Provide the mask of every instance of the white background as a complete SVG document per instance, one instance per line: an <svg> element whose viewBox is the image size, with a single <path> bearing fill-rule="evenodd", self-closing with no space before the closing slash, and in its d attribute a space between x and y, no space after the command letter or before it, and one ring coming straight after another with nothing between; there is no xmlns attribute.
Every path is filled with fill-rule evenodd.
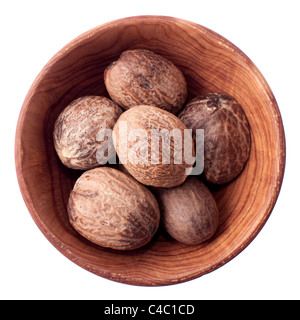
<svg viewBox="0 0 300 320"><path fill-rule="evenodd" d="M299 35L300 29L298 1L264 1L218 1L214 0L158 1L116 1L68 1L64 0L38 1L0 1L0 54L1 166L0 195L1 199L0 220L0 299L216 299L300 299L300 248L299 169L300 91L300 56ZM79 267L59 253L42 234L33 221L22 199L17 182L14 163L14 138L17 119L25 96L35 77L52 56L71 40L87 30L114 19L141 14L167 15L189 20L205 26L219 33L239 47L258 67L271 87L280 108L284 124L287 143L287 159L284 181L277 204L265 226L255 239L241 254L221 268L200 278L181 284L163 287L138 287L121 284L101 278Z"/></svg>

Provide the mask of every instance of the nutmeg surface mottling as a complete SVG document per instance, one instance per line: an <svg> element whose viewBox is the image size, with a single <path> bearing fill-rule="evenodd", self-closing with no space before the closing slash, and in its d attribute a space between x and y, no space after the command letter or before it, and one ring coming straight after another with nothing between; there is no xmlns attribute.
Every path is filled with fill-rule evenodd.
<svg viewBox="0 0 300 320"><path fill-rule="evenodd" d="M160 210L156 199L152 193L145 187L129 176L115 169L107 167L100 167L86 171L80 176L71 192L67 208L71 225L84 237L94 243L101 246L119 250L131 250L136 249L144 245L150 241L157 230L160 220Z"/></svg>
<svg viewBox="0 0 300 320"><path fill-rule="evenodd" d="M219 213L217 205L210 191L196 176L192 177L189 177L182 185L171 188L160 188L156 190L157 196L161 210L163 228L176 240L183 243L193 245L199 244L211 238L216 231L219 221Z"/></svg>
<svg viewBox="0 0 300 320"><path fill-rule="evenodd" d="M187 84L184 76L177 66L167 59L151 51L143 49L136 49L134 50L128 50L122 53L118 60L114 62L105 70L104 77L106 87L109 94L112 99L126 110L137 105L152 105L163 109L175 114L182 108L187 96Z"/></svg>
<svg viewBox="0 0 300 320"><path fill-rule="evenodd" d="M97 152L99 148L104 147L107 140L103 139L102 140L97 137L101 130L107 129L112 130L115 123L122 112L121 108L117 104L106 97L98 96L85 96L77 99L70 103L61 113L58 117L54 125L53 136L54 144L57 154L64 165L70 168L84 170L93 168L100 165L97 159Z"/></svg>
<svg viewBox="0 0 300 320"><path fill-rule="evenodd" d="M119 118L114 128L114 143L116 151L121 162L130 174L137 180L145 185L159 187L172 187L183 183L192 170L193 165L195 160L194 155L195 150L192 136L183 123L174 115L160 108L144 105L139 105L131 108L123 113Z"/></svg>
<svg viewBox="0 0 300 320"><path fill-rule="evenodd" d="M193 130L193 136L196 129L204 129L204 176L208 182L216 184L224 184L230 182L239 175L248 159L250 154L251 144L251 135L249 123L245 113L242 107L235 98L229 95L225 94L212 93L207 95L197 97L190 101L181 111L178 116L187 127Z"/></svg>

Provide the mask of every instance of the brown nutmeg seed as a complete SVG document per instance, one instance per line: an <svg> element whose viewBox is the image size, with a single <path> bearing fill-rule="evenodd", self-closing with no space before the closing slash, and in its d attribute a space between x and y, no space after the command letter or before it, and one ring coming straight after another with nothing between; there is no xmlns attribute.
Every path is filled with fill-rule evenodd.
<svg viewBox="0 0 300 320"><path fill-rule="evenodd" d="M100 148L105 147L107 140L103 139L99 139L97 135L104 129L112 130L115 123L122 112L121 108L117 104L106 97L98 96L85 96L77 99L70 103L61 113L58 117L54 125L53 136L54 144L57 154L64 165L70 168L84 170L93 168L104 163L99 163L99 157L97 160L97 152Z"/></svg>
<svg viewBox="0 0 300 320"><path fill-rule="evenodd" d="M249 122L242 107L233 96L223 94L214 93L198 97L190 101L181 111L178 116L189 129L193 129L194 136L196 129L204 129L204 176L207 181L216 184L222 184L230 182L239 175L248 159L250 154L251 144L251 138Z"/></svg>
<svg viewBox="0 0 300 320"><path fill-rule="evenodd" d="M175 114L182 108L187 96L187 85L183 74L172 62L161 56L151 51L142 49L124 51L118 60L114 62L105 70L104 77L106 87L110 96L114 101L125 109L128 109L134 106L141 105L152 105L163 109Z"/></svg>
<svg viewBox="0 0 300 320"><path fill-rule="evenodd" d="M194 155L195 151L192 136L183 123L174 115L160 108L152 106L141 105L133 107L123 113L119 118L114 127L113 134L115 148L118 156L121 162L129 173L137 180L145 185L159 187L172 187L181 184L191 172L195 160Z"/></svg>
<svg viewBox="0 0 300 320"><path fill-rule="evenodd" d="M186 244L195 245L202 243L210 238L215 234L219 221L219 212L214 198L209 190L196 176L192 177L189 177L182 185L171 188L160 188L156 190L157 196L161 211L162 223L164 228L172 237L178 241Z"/></svg>
<svg viewBox="0 0 300 320"><path fill-rule="evenodd" d="M101 167L85 171L76 182L70 196L67 208L71 225L84 237L94 243L101 246L121 250L131 250L136 249L144 245L150 241L158 228L160 220L160 213L157 201L153 194L145 187L129 176L115 169L107 167Z"/></svg>

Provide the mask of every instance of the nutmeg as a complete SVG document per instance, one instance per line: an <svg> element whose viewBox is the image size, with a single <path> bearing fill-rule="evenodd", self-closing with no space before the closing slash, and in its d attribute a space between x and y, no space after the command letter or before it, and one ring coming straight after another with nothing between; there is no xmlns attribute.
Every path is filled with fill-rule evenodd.
<svg viewBox="0 0 300 320"><path fill-rule="evenodd" d="M129 176L115 169L108 167L99 167L85 172L78 178L70 195L67 209L71 225L84 237L94 243L101 246L119 250L131 250L136 249L144 245L150 241L157 230L160 220L160 210L156 199L152 193L145 187Z"/></svg>
<svg viewBox="0 0 300 320"><path fill-rule="evenodd" d="M134 106L141 105L151 105L159 107L172 113L177 113L183 105L187 96L187 85L184 76L177 66L167 59L151 51L142 49L137 49L133 50L128 50L122 53L118 60L109 65L105 71L104 75L105 85L110 96L114 101L125 109L128 109Z"/></svg>
<svg viewBox="0 0 300 320"><path fill-rule="evenodd" d="M178 116L189 129L193 129L194 136L196 129L204 129L204 177L208 182L216 184L224 184L230 182L239 175L248 159L250 154L251 144L251 136L249 123L245 113L242 107L235 98L227 94L212 93L204 96L197 97L190 101L181 111Z"/></svg>
<svg viewBox="0 0 300 320"><path fill-rule="evenodd" d="M114 144L119 159L129 173L137 180L145 185L159 187L172 187L181 184L191 172L195 160L194 155L195 151L192 136L190 132L180 120L174 115L160 108L150 106L140 105L132 108L122 113L115 125L113 131Z"/></svg>
<svg viewBox="0 0 300 320"><path fill-rule="evenodd" d="M98 96L85 96L77 99L70 103L61 113L58 117L54 125L53 138L56 151L60 159L64 165L70 168L84 170L96 167L103 163L97 157L97 153L100 148L104 148L103 154L107 153L110 149L104 145L110 141L104 137L100 139L97 135L104 129L112 130L115 123L122 112L121 108L117 104L106 97ZM110 155L106 154L108 160Z"/></svg>
<svg viewBox="0 0 300 320"><path fill-rule="evenodd" d="M191 245L199 244L211 238L215 233L217 229L219 221L219 212L216 202L208 188L202 183L198 177L193 176L188 178L184 183L179 186L171 188L159 188L156 190L157 196L161 211L162 220L162 224L165 230L175 239L180 242Z"/></svg>

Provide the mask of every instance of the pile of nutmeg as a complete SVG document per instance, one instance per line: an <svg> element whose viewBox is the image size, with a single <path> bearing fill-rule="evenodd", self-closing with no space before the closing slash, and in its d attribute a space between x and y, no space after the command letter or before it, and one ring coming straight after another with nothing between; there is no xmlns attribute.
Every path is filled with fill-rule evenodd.
<svg viewBox="0 0 300 320"><path fill-rule="evenodd" d="M90 241L101 246L119 250L130 250L138 248L149 242L157 231L159 224L176 240L191 245L203 243L214 235L219 223L218 207L212 194L206 184L227 184L239 175L249 157L251 144L250 129L248 121L243 109L234 97L223 93L212 93L196 97L186 103L188 89L184 75L171 61L149 50L137 49L123 52L118 60L109 65L104 74L105 85L110 98L102 96L83 96L70 103L61 113L55 122L53 134L55 150L63 164L71 169L85 170L77 180L70 195L67 208L70 222L76 231Z"/></svg>

